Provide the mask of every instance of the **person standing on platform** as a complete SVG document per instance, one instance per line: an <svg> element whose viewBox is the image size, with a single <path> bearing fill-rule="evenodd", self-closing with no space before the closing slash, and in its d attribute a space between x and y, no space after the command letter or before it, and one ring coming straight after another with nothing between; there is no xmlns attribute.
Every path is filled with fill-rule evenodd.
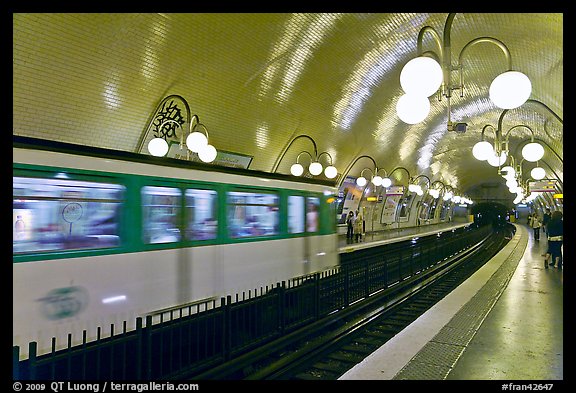
<svg viewBox="0 0 576 393"><path fill-rule="evenodd" d="M354 232L354 221L355 219L353 210L352 212L351 210L348 214L346 221L347 227L347 231L346 236L347 240L353 240Z"/></svg>
<svg viewBox="0 0 576 393"><path fill-rule="evenodd" d="M362 235L364 227L364 219L361 210L356 210L356 217L354 223L354 232L355 240L356 242L361 241L362 241Z"/></svg>
<svg viewBox="0 0 576 393"><path fill-rule="evenodd" d="M556 210L552 214L547 226L548 242L548 248L545 260L545 268L548 268L549 265L553 267L556 266L560 269L562 269L563 261L562 255L563 235L563 212Z"/></svg>
<svg viewBox="0 0 576 393"><path fill-rule="evenodd" d="M541 224L539 219L537 213L533 213L533 214L530 221L530 226L533 230L534 236L534 240L539 241Z"/></svg>
<svg viewBox="0 0 576 393"><path fill-rule="evenodd" d="M546 207L545 212L543 215L542 223L542 227L543 233L547 233L547 225L551 218L551 212L549 208L547 208Z"/></svg>

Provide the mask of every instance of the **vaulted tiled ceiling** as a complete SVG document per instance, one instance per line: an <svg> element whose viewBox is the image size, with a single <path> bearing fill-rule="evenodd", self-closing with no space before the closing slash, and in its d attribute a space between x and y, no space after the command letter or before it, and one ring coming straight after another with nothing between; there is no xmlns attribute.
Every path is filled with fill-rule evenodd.
<svg viewBox="0 0 576 393"><path fill-rule="evenodd" d="M464 91L455 91L450 103L451 121L468 123L465 134L447 130L447 100L430 97L431 111L425 121L415 125L404 124L395 113L396 102L403 93L398 78L405 63L417 55L417 36L424 26L432 27L442 36L448 13L403 13L254 13L174 14L140 13L97 14L87 13L17 13L13 17L13 134L128 151L138 151L142 139L152 138L146 131L160 101L170 95L181 96L209 131L210 143L220 150L253 156L250 169L287 173L300 151L314 152L310 138L299 138L286 149L296 136L306 134L315 141L319 152L329 152L341 178L347 174L357 176L364 167L374 167L368 156L389 173L396 167L405 167L413 177L421 174L449 185L473 197L487 188L494 198L513 198L495 168L472 157L472 146L480 140L483 127L489 124L505 132L519 124L509 135L510 151L521 161L519 149L532 135L545 146L545 154L540 163L550 177L563 181L563 15L559 13L456 13L450 32L452 65L457 64L459 53L468 42L479 37L493 37L503 42L510 51L513 69L523 72L532 80L531 99L521 107L507 111L498 108L488 99L490 81L508 68L502 49L487 42L472 46L463 59ZM431 34L423 34L423 50L439 51ZM489 127L484 138L492 143L495 135ZM536 163L523 162L523 170L527 174ZM458 72L452 72L452 81L458 81Z"/></svg>

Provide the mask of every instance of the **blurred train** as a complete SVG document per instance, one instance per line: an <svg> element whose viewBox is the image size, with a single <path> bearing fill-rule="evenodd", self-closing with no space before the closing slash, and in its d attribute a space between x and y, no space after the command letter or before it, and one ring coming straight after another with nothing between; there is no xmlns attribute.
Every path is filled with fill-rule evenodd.
<svg viewBox="0 0 576 393"><path fill-rule="evenodd" d="M21 359L27 358L29 341L37 341L39 354L50 351L52 337L57 337L57 348L65 347L68 333L73 333L72 344L81 343L83 329L89 338L96 336L96 327L101 326L103 338L114 323L117 333L126 320L128 330L134 328L135 318L162 309L202 299L224 296L258 288L305 274L323 270L338 264L338 252L334 196L337 192L334 183L243 169L211 166L193 162L13 136L13 344L21 347Z"/></svg>

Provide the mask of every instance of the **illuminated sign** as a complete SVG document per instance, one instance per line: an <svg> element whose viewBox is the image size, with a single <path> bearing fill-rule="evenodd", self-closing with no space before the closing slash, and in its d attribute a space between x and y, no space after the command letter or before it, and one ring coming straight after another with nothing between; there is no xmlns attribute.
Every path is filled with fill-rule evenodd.
<svg viewBox="0 0 576 393"><path fill-rule="evenodd" d="M535 181L529 182L529 191L532 192L555 192L556 180L543 180L541 181Z"/></svg>
<svg viewBox="0 0 576 393"><path fill-rule="evenodd" d="M387 188L386 193L387 196L400 195L401 197L404 193L404 186L392 186Z"/></svg>
<svg viewBox="0 0 576 393"><path fill-rule="evenodd" d="M555 194L554 193L553 198L558 199L563 199L563 194L557 194L559 193Z"/></svg>

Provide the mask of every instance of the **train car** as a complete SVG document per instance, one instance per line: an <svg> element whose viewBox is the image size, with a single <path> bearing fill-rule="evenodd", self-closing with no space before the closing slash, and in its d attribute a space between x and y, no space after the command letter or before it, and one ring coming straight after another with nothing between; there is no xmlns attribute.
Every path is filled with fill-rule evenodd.
<svg viewBox="0 0 576 393"><path fill-rule="evenodd" d="M71 332L73 344L81 343L84 329L88 338L95 337L98 325L104 338L114 324L118 333L125 320L129 331L134 327L136 318L158 310L207 298L232 295L338 265L335 201L336 187L332 182L297 178L285 175L202 164L193 162L13 136L13 344L21 347L21 359L27 358L29 341L37 341L39 354L50 351L52 337L57 337L57 348L64 348Z"/></svg>

